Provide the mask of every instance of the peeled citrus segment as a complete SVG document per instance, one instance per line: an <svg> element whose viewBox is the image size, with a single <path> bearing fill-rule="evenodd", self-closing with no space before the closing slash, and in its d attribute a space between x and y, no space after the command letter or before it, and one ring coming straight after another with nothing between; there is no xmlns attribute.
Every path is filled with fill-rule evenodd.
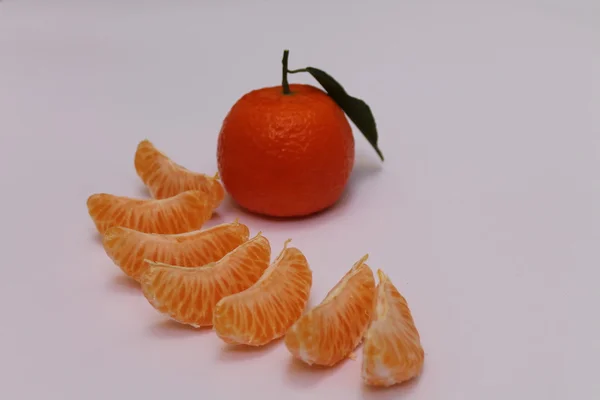
<svg viewBox="0 0 600 400"><path fill-rule="evenodd" d="M270 257L270 246L268 240L260 234L238 247L226 255L220 260L203 266L195 267L183 267L151 262L146 272L142 275L141 284L144 295L151 305L159 311L168 315L176 321L196 327L212 325L213 311L217 302L226 296L245 290L257 281L269 265Z"/></svg>
<svg viewBox="0 0 600 400"><path fill-rule="evenodd" d="M192 267L206 264L217 261L240 245L249 239L249 230L247 226L236 221L232 223L223 224L207 229L178 234L158 234L146 233L123 227L113 227L106 230L103 239L103 245L106 252L116 265L120 267L125 274L139 281L141 274L147 269L148 265L144 260L148 259L157 262L187 267Z"/></svg>
<svg viewBox="0 0 600 400"><path fill-rule="evenodd" d="M91 195L87 201L88 211L95 224L98 231L103 235L109 227L120 226L148 233L175 234L200 229L205 222L211 217L213 209L210 201L203 193L196 191L187 191L173 197L161 200L153 199L138 199L103 193Z"/></svg>
<svg viewBox="0 0 600 400"><path fill-rule="evenodd" d="M167 156L156 148L149 140L144 140L139 143L135 154L134 163L136 171L138 175L150 192L153 197L158 199L162 199L174 196L182 192L190 190L196 190L204 193L211 198L213 204L213 208L217 208L224 197L224 189L220 182L216 179L218 175L211 177L204 174L191 171L173 161Z"/></svg>
<svg viewBox="0 0 600 400"><path fill-rule="evenodd" d="M358 261L330 291L320 304L300 317L292 326L285 336L285 344L292 355L310 365L315 364L325 366L332 366L344 359L351 356L352 352L360 343L370 322L375 296L375 281L371 268L365 263L367 255Z"/></svg>
<svg viewBox="0 0 600 400"><path fill-rule="evenodd" d="M379 281L373 318L366 335L363 350L362 377L366 384L376 386L388 386L406 381L419 375L424 362L424 351L420 342L420 337L415 325L409 308L405 299L382 271L377 270Z"/></svg>
<svg viewBox="0 0 600 400"><path fill-rule="evenodd" d="M213 326L218 336L227 343L257 346L264 345L284 335L289 328L303 313L308 300L312 283L312 272L305 257L298 248L287 248L288 240L279 256L268 268L257 282L245 291L223 298L216 306L213 317Z"/></svg>

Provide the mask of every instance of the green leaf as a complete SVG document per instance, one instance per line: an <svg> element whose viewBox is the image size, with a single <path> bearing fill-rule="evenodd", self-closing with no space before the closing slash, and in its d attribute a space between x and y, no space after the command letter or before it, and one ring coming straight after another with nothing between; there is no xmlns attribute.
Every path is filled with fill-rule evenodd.
<svg viewBox="0 0 600 400"><path fill-rule="evenodd" d="M335 79L325 72L316 68L308 67L305 70L311 74L321 85L332 99L337 103L350 119L363 134L368 141L373 147L383 162L384 158L382 153L378 146L378 134L375 120L370 108L363 100L350 96L340 84Z"/></svg>

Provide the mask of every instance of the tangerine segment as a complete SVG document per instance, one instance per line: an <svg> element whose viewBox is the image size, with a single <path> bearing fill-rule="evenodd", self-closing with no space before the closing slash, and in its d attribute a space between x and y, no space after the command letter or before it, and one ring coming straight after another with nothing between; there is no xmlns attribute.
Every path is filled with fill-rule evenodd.
<svg viewBox="0 0 600 400"><path fill-rule="evenodd" d="M98 231L103 235L109 227L120 226L148 233L172 234L188 232L194 230L200 229L205 222L211 217L213 209L210 200L202 193L198 191L187 191L170 198L158 200L154 199L138 199L103 193L91 195L87 201L88 211L95 224Z"/></svg>
<svg viewBox="0 0 600 400"><path fill-rule="evenodd" d="M287 248L288 240L278 257L268 268L260 279L252 286L244 291L224 298L217 303L213 318L214 329L219 337L227 343L257 346L264 345L284 335L289 328L302 314L306 306L312 284L312 272L304 255L298 248Z"/></svg>
<svg viewBox="0 0 600 400"><path fill-rule="evenodd" d="M406 381L420 374L424 361L424 351L420 342L420 337L415 325L409 308L405 299L398 291L383 271L378 270L379 284L377 290L377 296L373 319L366 335L363 350L362 377L366 384L376 386L388 386Z"/></svg>
<svg viewBox="0 0 600 400"><path fill-rule="evenodd" d="M190 190L197 190L202 192L210 197L213 203L213 208L217 208L223 199L225 194L224 189L220 182L216 179L217 175L213 177L200 173L193 172L171 160L169 157L160 151L148 140L143 140L138 144L134 159L134 163L137 174L149 190L152 196L158 199L162 199L174 196L182 192Z"/></svg>
<svg viewBox="0 0 600 400"><path fill-rule="evenodd" d="M361 341L370 322L375 296L375 281L372 270L365 262L369 256L365 255L357 262L329 292L324 300L317 306L304 315L290 328L285 337L285 344L292 355L310 365L315 364L326 366L331 366L348 357Z"/></svg>
<svg viewBox="0 0 600 400"><path fill-rule="evenodd" d="M212 325L213 310L218 301L224 297L245 290L257 281L269 265L271 249L268 240L260 234L227 254L221 260L198 267L184 267L152 262L148 261L149 267L142 276L141 283L143 294L153 307L159 311L168 315L176 321L196 327Z"/></svg>
<svg viewBox="0 0 600 400"><path fill-rule="evenodd" d="M146 233L123 227L111 227L105 233L103 239L103 245L107 254L113 261L127 275L138 281L143 273L147 268L147 263L143 260L148 259L157 262L187 267L202 265L219 260L229 252L248 240L249 236L249 230L247 226L236 221L235 222L223 224L207 229L178 234L158 234Z"/></svg>

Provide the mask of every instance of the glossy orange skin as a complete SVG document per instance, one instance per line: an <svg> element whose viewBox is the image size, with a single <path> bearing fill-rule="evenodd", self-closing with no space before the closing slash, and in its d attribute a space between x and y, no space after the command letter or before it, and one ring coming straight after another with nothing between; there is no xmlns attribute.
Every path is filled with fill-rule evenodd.
<svg viewBox="0 0 600 400"><path fill-rule="evenodd" d="M265 88L249 92L236 102L224 120L218 139L218 169L225 189L240 206L256 213L278 217L291 217L308 215L332 206L341 197L354 164L354 140L351 127L343 111L324 91L310 85L292 84L290 95L284 95L281 86Z"/></svg>

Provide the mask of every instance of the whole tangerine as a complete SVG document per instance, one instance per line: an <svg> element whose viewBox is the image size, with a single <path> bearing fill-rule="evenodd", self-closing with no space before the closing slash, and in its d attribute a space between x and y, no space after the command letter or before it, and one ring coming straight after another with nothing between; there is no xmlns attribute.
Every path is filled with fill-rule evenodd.
<svg viewBox="0 0 600 400"><path fill-rule="evenodd" d="M354 139L351 127L343 111L329 95L319 88L304 84L293 84L288 86L284 71L283 85L255 90L242 96L233 106L224 120L218 139L217 157L219 173L225 189L240 206L252 212L275 217L305 216L328 208L339 200L345 188L354 164Z"/></svg>

